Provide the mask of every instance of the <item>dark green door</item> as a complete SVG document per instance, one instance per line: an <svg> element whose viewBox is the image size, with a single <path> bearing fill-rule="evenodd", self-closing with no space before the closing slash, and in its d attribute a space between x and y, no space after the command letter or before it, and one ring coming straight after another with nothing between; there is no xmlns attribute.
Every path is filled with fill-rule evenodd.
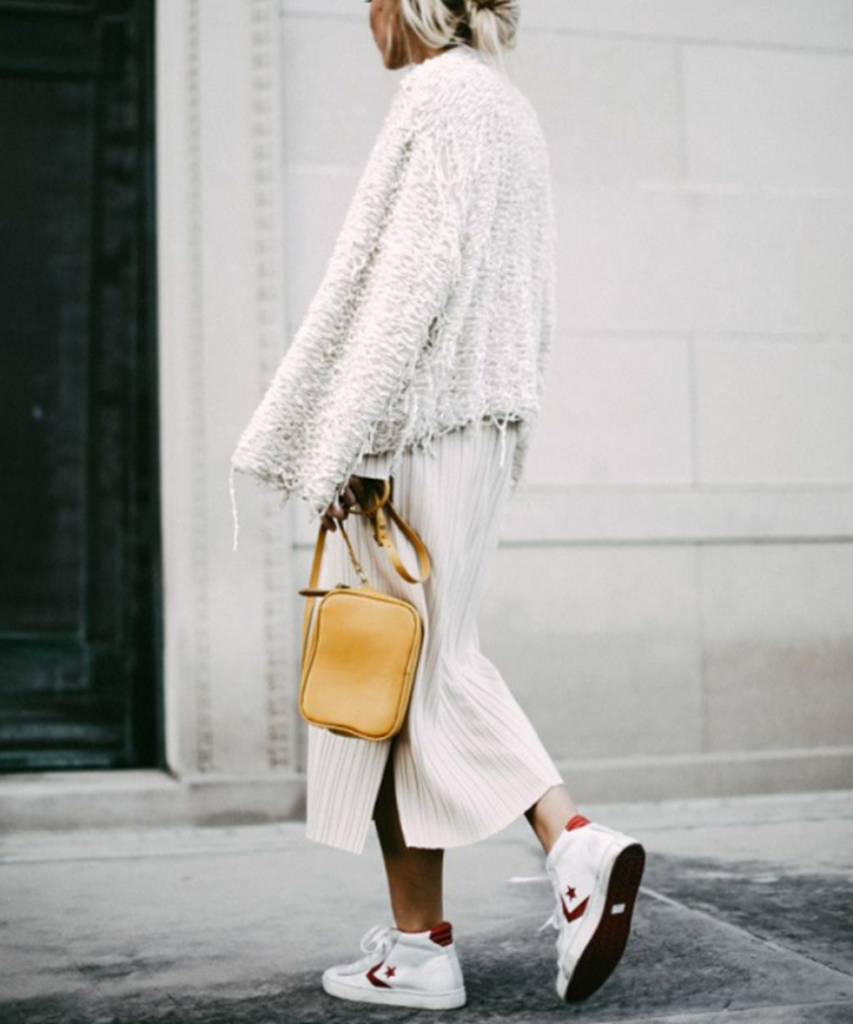
<svg viewBox="0 0 853 1024"><path fill-rule="evenodd" d="M153 0L0 1L0 329L3 355L0 395L0 771L157 765L160 758L159 538L154 265Z"/></svg>

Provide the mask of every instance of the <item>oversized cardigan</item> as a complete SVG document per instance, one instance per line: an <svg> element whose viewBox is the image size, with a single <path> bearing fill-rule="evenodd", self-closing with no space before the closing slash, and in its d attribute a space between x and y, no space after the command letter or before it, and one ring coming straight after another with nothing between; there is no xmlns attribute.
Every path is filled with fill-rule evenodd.
<svg viewBox="0 0 853 1024"><path fill-rule="evenodd" d="M433 437L470 423L492 423L504 432L508 421L518 421L519 439L513 453L512 486L521 480L534 423L540 410L555 321L555 222L547 147L535 109L499 66L466 45L459 45L405 69L350 204L319 289L231 458L231 496L237 534L233 471L249 474L280 491L285 501L294 494L307 501L318 518L339 495L350 475L371 464L371 455L391 474L408 447L430 449Z"/></svg>

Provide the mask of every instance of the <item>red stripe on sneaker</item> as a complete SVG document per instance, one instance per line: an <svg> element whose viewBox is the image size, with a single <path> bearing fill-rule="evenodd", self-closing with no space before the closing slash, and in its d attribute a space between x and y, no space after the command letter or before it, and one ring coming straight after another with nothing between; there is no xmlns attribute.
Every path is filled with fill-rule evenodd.
<svg viewBox="0 0 853 1024"><path fill-rule="evenodd" d="M366 972L366 976L373 985L377 987L391 988L392 986L376 977L374 973L385 962L383 960L368 971Z"/></svg>
<svg viewBox="0 0 853 1024"><path fill-rule="evenodd" d="M562 896L561 894L561 899L564 915L568 922L572 922L582 915L589 901L589 897L585 898L580 904L571 911L567 908Z"/></svg>
<svg viewBox="0 0 853 1024"><path fill-rule="evenodd" d="M452 926L450 922L443 922L430 929L430 939L434 942L440 945L445 946L452 944L453 939L452 932Z"/></svg>
<svg viewBox="0 0 853 1024"><path fill-rule="evenodd" d="M568 822L565 827L568 831L590 823L590 820L581 814L575 814Z"/></svg>

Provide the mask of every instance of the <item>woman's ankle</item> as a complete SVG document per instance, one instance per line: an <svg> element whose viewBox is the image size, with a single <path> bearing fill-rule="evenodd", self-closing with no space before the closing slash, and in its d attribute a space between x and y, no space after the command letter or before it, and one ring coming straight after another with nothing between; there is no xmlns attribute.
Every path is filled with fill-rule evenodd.
<svg viewBox="0 0 853 1024"><path fill-rule="evenodd" d="M561 784L550 788L540 799L524 813L547 855L573 818L576 818L580 813L573 801L565 785Z"/></svg>
<svg viewBox="0 0 853 1024"><path fill-rule="evenodd" d="M427 932L446 923L442 912L434 913L421 913L409 915L395 915L395 924L398 931L409 933L418 933Z"/></svg>

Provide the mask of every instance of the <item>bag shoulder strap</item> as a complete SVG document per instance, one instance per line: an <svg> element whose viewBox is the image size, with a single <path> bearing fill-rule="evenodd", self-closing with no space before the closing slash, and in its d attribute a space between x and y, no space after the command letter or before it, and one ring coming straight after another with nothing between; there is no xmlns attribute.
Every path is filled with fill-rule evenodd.
<svg viewBox="0 0 853 1024"><path fill-rule="evenodd" d="M389 518L395 522L416 551L421 577L413 576L404 565L393 542L382 507L377 507L371 517L373 522L374 536L378 543L386 549L397 572L406 581L412 583L422 583L429 577L430 569L429 555L419 535L399 514L388 499L385 503Z"/></svg>
<svg viewBox="0 0 853 1024"><path fill-rule="evenodd" d="M374 504L363 509L350 509L353 514L367 515L372 521L374 537L377 543L387 551L396 571L406 581L412 583L422 583L429 577L430 563L428 551L418 534L393 507L390 497L390 482L386 480L382 493ZM306 649L308 632L314 599L325 594L329 590L317 588L328 525L321 521L318 532L308 587L299 590L299 594L308 598L303 617L302 646L303 660ZM415 577L405 567L393 542L383 508L387 508L388 517L395 522L414 548L417 554L421 577ZM350 556L362 579L367 582L342 521L338 524L348 548Z"/></svg>

